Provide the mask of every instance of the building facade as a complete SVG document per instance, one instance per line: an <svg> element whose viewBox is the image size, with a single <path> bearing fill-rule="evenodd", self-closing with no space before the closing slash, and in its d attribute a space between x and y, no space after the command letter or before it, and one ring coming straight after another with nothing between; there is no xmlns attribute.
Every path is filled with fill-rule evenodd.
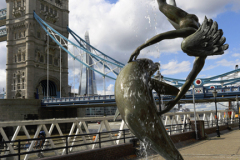
<svg viewBox="0 0 240 160"><path fill-rule="evenodd" d="M47 86L47 36L45 32L34 18L33 13L34 11L46 22L63 35L68 38L67 28L69 21L69 0L6 0L7 4L7 16L6 20L7 36L7 44L6 85L6 99L18 98L35 99L42 98L47 95L47 87L50 89L48 95L51 97L58 97L61 87L62 96L66 96L68 89L68 57L67 53L62 51L61 60L60 55L59 47L49 36L49 85ZM62 86L60 86L60 59L62 63L62 74L61 82Z"/></svg>
<svg viewBox="0 0 240 160"><path fill-rule="evenodd" d="M93 71L89 69L85 66L81 64L82 65L81 68L82 68L80 77L79 92L78 94L81 95L97 95L97 89L96 84L95 73ZM82 58L82 61L90 65L94 64L92 59L88 54L84 54ZM90 43L89 35L88 31L85 34L85 40L89 45ZM90 46L86 46L86 49L91 52L91 50Z"/></svg>

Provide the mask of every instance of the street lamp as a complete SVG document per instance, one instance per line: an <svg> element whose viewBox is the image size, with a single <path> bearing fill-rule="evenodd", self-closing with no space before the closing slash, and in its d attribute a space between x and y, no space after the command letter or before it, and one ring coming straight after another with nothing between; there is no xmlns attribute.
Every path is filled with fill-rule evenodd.
<svg viewBox="0 0 240 160"><path fill-rule="evenodd" d="M240 121L239 108L239 102L238 104L239 100L238 102L238 96L236 95L237 108L238 112L239 124L239 131L240 129Z"/></svg>
<svg viewBox="0 0 240 160"><path fill-rule="evenodd" d="M194 97L195 93L195 87L196 86L192 85L192 92L193 100L194 108L194 112L195 126L196 140L198 140L198 136L197 131L198 133L197 128L196 116L196 112L195 101L195 95Z"/></svg>
<svg viewBox="0 0 240 160"><path fill-rule="evenodd" d="M215 88L214 87L214 91L212 92L215 99L215 103L216 113L217 125L216 123L217 129L216 128L217 136L218 137L220 137L220 135L218 123L217 110L217 106L216 102L217 92Z"/></svg>

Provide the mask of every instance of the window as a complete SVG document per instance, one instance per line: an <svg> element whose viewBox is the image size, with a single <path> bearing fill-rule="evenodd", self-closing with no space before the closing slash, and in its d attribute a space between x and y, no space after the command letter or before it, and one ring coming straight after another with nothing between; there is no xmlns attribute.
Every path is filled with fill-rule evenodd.
<svg viewBox="0 0 240 160"><path fill-rule="evenodd" d="M53 14L53 10L54 9L50 8L50 13Z"/></svg>
<svg viewBox="0 0 240 160"><path fill-rule="evenodd" d="M20 84L18 84L17 87L17 89L20 89Z"/></svg>
<svg viewBox="0 0 240 160"><path fill-rule="evenodd" d="M21 38L21 32L19 32L19 38Z"/></svg>
<svg viewBox="0 0 240 160"><path fill-rule="evenodd" d="M24 72L23 71L22 76L24 76Z"/></svg>
<svg viewBox="0 0 240 160"><path fill-rule="evenodd" d="M57 16L57 9L56 11L55 9L53 14L56 16Z"/></svg>
<svg viewBox="0 0 240 160"><path fill-rule="evenodd" d="M17 39L17 33L15 33L15 39Z"/></svg>
<svg viewBox="0 0 240 160"><path fill-rule="evenodd" d="M17 3L17 7L21 7L21 1L18 1Z"/></svg>
<svg viewBox="0 0 240 160"><path fill-rule="evenodd" d="M49 64L52 64L52 55L49 55Z"/></svg>
<svg viewBox="0 0 240 160"><path fill-rule="evenodd" d="M54 65L58 66L58 59L55 58L54 61Z"/></svg>
<svg viewBox="0 0 240 160"><path fill-rule="evenodd" d="M20 83L20 75L17 75L18 83Z"/></svg>
<svg viewBox="0 0 240 160"><path fill-rule="evenodd" d="M55 0L55 2L59 5L61 5L61 0Z"/></svg>
<svg viewBox="0 0 240 160"><path fill-rule="evenodd" d="M18 54L18 62L22 61L21 60L21 54Z"/></svg>
<svg viewBox="0 0 240 160"><path fill-rule="evenodd" d="M24 89L24 79L22 79L22 89Z"/></svg>
<svg viewBox="0 0 240 160"><path fill-rule="evenodd" d="M41 38L41 34L39 30L37 33L37 38L41 39L39 38Z"/></svg>
<svg viewBox="0 0 240 160"><path fill-rule="evenodd" d="M46 12L48 12L48 6L46 6Z"/></svg>
<svg viewBox="0 0 240 160"><path fill-rule="evenodd" d="M17 61L17 55L15 55L14 58L15 64Z"/></svg>
<svg viewBox="0 0 240 160"><path fill-rule="evenodd" d="M23 37L25 37L25 32L27 31L23 31Z"/></svg>
<svg viewBox="0 0 240 160"><path fill-rule="evenodd" d="M42 54L40 57L40 62L44 63L42 62L44 62L44 58Z"/></svg>
<svg viewBox="0 0 240 160"><path fill-rule="evenodd" d="M44 6L45 5L41 4L41 10L45 11L44 10Z"/></svg>
<svg viewBox="0 0 240 160"><path fill-rule="evenodd" d="M21 55L23 56L23 61L25 61L25 54Z"/></svg>
<svg viewBox="0 0 240 160"><path fill-rule="evenodd" d="M24 38L25 36L25 32L21 32L21 37Z"/></svg>

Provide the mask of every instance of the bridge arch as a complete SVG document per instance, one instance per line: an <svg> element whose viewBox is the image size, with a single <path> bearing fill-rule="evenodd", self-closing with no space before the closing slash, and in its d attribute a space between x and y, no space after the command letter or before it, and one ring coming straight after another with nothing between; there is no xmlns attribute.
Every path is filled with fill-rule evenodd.
<svg viewBox="0 0 240 160"><path fill-rule="evenodd" d="M60 90L60 86L59 86L60 84L59 80L57 78L50 76L49 77L49 96L57 96L57 94ZM39 95L47 96L47 77L45 76L41 78L40 78L38 82L35 84L36 88L36 93Z"/></svg>

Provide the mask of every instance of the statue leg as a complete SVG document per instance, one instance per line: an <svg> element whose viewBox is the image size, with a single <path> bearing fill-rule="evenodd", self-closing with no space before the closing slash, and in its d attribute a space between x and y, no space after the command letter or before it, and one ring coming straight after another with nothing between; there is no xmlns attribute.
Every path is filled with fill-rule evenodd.
<svg viewBox="0 0 240 160"><path fill-rule="evenodd" d="M177 7L175 0L169 0L169 3L167 4Z"/></svg>
<svg viewBox="0 0 240 160"><path fill-rule="evenodd" d="M179 25L180 21L185 18L188 14L188 13L181 9L177 7L176 6L175 0L170 0L170 4L168 4L167 5L166 0L157 0L159 6L159 10L169 19L175 23Z"/></svg>

